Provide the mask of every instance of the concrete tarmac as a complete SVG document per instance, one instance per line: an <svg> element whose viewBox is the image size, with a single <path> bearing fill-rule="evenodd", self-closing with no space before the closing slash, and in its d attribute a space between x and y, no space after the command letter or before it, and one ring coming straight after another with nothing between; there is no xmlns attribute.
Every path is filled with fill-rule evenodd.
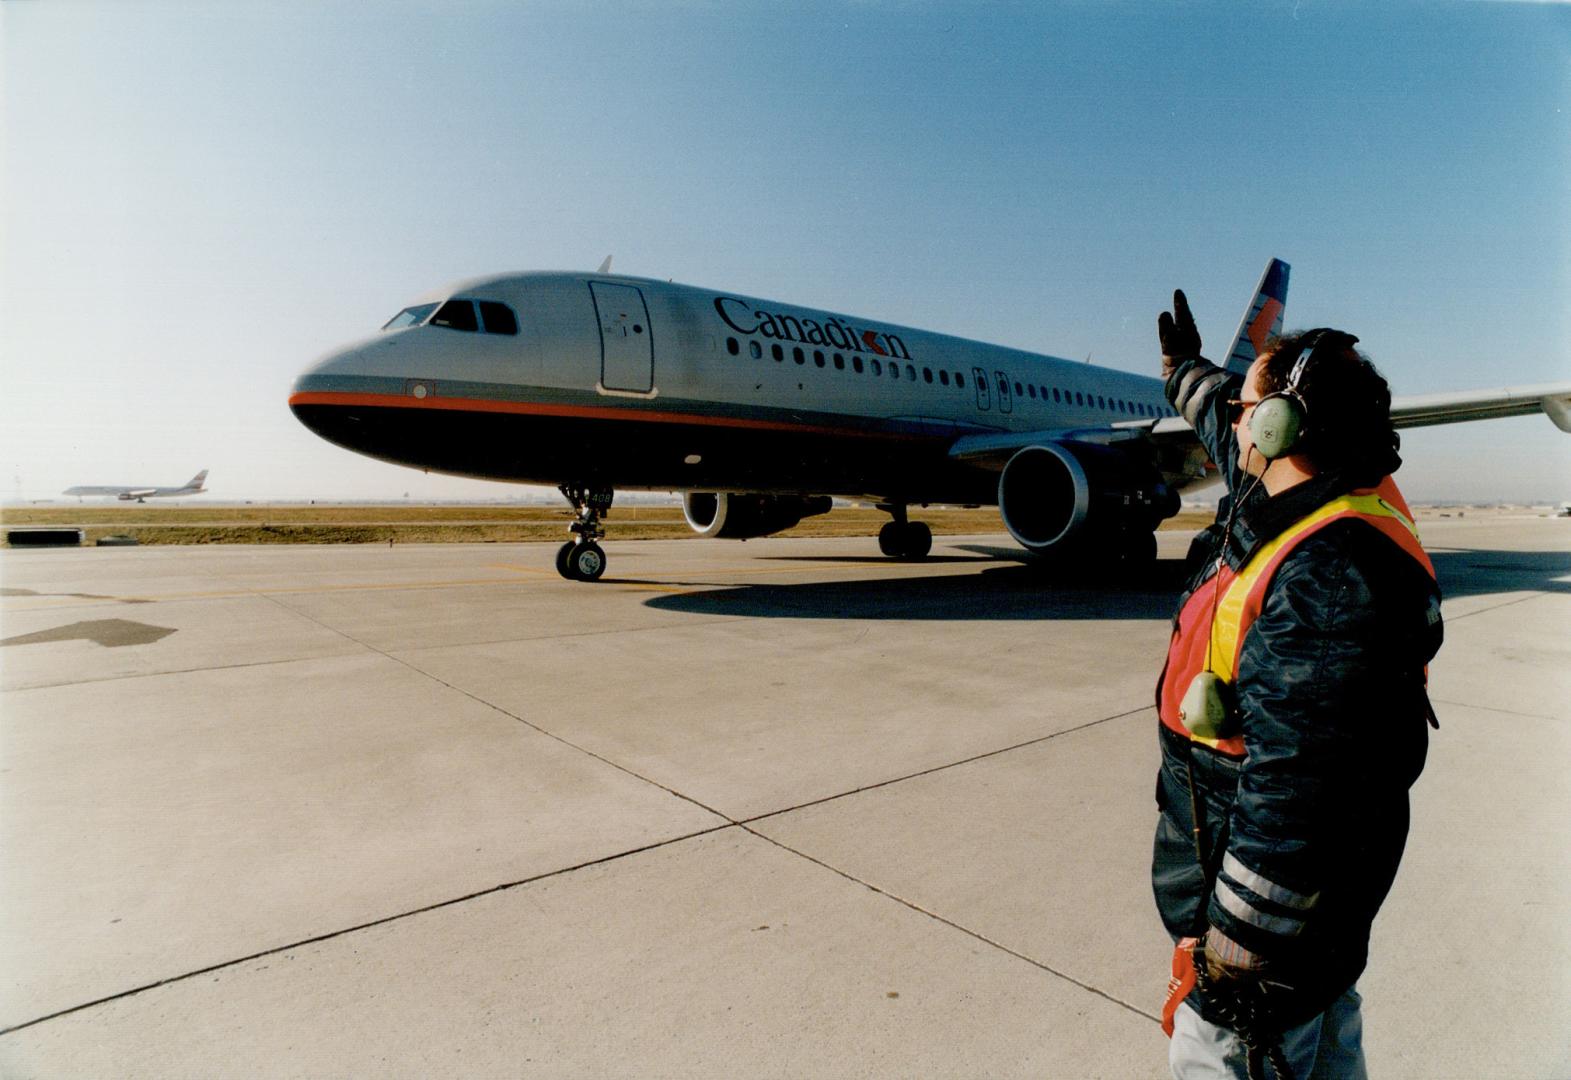
<svg viewBox="0 0 1571 1080"><path fill-rule="evenodd" d="M5 1076L1158 1077L1167 1073L1158 1021L1170 950L1147 884L1156 753L1152 699L1187 534L1164 532L1158 573L1132 584L1056 579L1023 565L1006 536L942 537L920 565L880 559L872 539L612 543L606 580L567 583L551 569L556 544L96 549L0 552L0 874L0 1073ZM1438 716L1404 865L1375 929L1372 965L1362 981L1371 1072L1382 1077L1571 1076L1571 705L1571 521L1521 516L1422 522L1446 592L1447 641L1430 680Z"/></svg>

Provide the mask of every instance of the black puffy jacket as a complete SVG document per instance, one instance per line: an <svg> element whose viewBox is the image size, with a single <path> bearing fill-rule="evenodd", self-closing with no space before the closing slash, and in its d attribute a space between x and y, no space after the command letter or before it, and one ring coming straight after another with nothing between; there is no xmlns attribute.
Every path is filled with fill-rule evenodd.
<svg viewBox="0 0 1571 1080"><path fill-rule="evenodd" d="M1298 988L1291 1011L1306 1017L1324 1010L1365 968L1371 922L1393 883L1409 827L1408 791L1424 766L1431 713L1425 687L1425 666L1440 646L1439 590L1423 567L1367 522L1354 519L1331 523L1298 544L1276 570L1257 619L1244 638L1234 687L1247 756L1239 762L1162 727L1152 881L1161 916L1173 937L1203 934L1208 923L1263 960L1275 978ZM1240 379L1195 358L1181 364L1168 383L1169 398L1192 425L1229 481L1229 499L1239 498L1236 443L1224 402L1239 390ZM1334 476L1316 478L1269 498L1258 488L1239 509L1224 556L1235 569L1294 521L1358 485ZM1191 550L1195 570L1178 607L1212 576L1224 536L1220 524L1200 534ZM1201 869L1191 834L1190 761L1211 865Z"/></svg>

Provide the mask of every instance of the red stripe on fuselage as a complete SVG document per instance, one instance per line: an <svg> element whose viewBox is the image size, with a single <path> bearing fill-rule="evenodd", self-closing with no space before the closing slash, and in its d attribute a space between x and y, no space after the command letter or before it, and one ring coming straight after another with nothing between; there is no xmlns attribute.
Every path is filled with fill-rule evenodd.
<svg viewBox="0 0 1571 1080"><path fill-rule="evenodd" d="M383 408L473 412L673 424L685 424L865 438L916 440L932 437L910 433L869 431L820 425L624 408L565 405L450 397L415 398L407 395L317 391L293 393L289 399L289 405L367 406Z"/></svg>

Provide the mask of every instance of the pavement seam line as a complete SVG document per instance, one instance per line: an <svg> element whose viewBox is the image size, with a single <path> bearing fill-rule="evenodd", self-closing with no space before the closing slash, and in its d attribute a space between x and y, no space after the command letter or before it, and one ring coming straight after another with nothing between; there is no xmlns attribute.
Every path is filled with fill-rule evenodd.
<svg viewBox="0 0 1571 1080"><path fill-rule="evenodd" d="M7 688L0 692L6 694L117 682L210 672L217 672L336 659L357 655L351 651L317 656L291 657L234 664L225 664L147 672L135 672L131 673Z"/></svg>
<svg viewBox="0 0 1571 1080"><path fill-rule="evenodd" d="M1553 722L1563 721L1563 717L1553 715L1528 712L1447 699L1431 698L1432 703L1453 706L1502 715L1533 719L1540 719Z"/></svg>
<svg viewBox="0 0 1571 1080"><path fill-rule="evenodd" d="M0 1037L84 1010L110 1003L151 990L250 962L435 911L519 887L612 862L737 827L735 823L727 822L580 863L497 885L358 924L302 939L144 984L0 1029Z"/></svg>
<svg viewBox="0 0 1571 1080"><path fill-rule="evenodd" d="M791 854L831 872L878 895L883 896L913 911L1078 987L1152 1022L1160 1022L1159 1017L1102 990L1054 968L1050 965L1018 951L899 895L877 886L833 865L741 824L740 828L752 835Z"/></svg>
<svg viewBox="0 0 1571 1080"><path fill-rule="evenodd" d="M1087 730L1096 726L1139 714L1153 708L1150 704L1138 707L1007 746L979 753L961 759L805 802L800 804L737 820L734 823L744 826L776 817L944 771L1043 743L1064 736Z"/></svg>
<svg viewBox="0 0 1571 1080"><path fill-rule="evenodd" d="M739 824L731 816L706 805L697 799L675 790L550 731L517 714L468 690L450 683L409 661L362 641L345 631L328 625L305 613L291 607L270 596L271 601L296 615L348 640L422 677L442 686L567 747L690 804L720 819L730 825Z"/></svg>
<svg viewBox="0 0 1571 1080"><path fill-rule="evenodd" d="M385 657L560 742L720 817L724 822L708 828L429 904L418 908L317 935L161 979L50 1013L0 1030L0 1037L79 1012L165 986L444 908L689 840L737 828L836 874L1000 950L1148 1018L1157 1019L1135 1007L931 911L750 828L750 823L872 790L1010 752L1142 712L1146 706L957 761L757 817L739 821L605 759L442 680L392 656ZM346 633L345 638L375 652ZM314 623L309 615L295 613Z"/></svg>
<svg viewBox="0 0 1571 1080"><path fill-rule="evenodd" d="M1453 617L1446 617L1444 622L1453 623L1478 615L1493 612L1508 607L1538 599L1551 594L1543 591L1535 591L1527 595L1478 609Z"/></svg>

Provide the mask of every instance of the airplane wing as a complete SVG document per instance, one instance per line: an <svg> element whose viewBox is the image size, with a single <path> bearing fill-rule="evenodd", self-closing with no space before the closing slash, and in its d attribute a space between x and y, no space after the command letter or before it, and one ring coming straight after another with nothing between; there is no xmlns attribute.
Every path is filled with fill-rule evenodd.
<svg viewBox="0 0 1571 1080"><path fill-rule="evenodd" d="M65 490L62 494L78 496L117 496L130 492L130 488L118 486L74 486Z"/></svg>
<svg viewBox="0 0 1571 1080"><path fill-rule="evenodd" d="M1166 418L1103 426L1044 429L1025 432L1002 432L961 436L950 445L949 456L980 468L1002 469L1012 455L1025 447L1050 442L1086 442L1100 445L1133 444L1153 436L1153 428L1170 422L1178 424L1187 441L1198 444L1189 425L1180 418Z"/></svg>
<svg viewBox="0 0 1571 1080"><path fill-rule="evenodd" d="M961 436L950 445L949 456L978 468L1000 472L1015 453L1027 446L1070 441L1112 446L1146 455L1165 475L1183 485L1215 478L1206 453L1187 422L1180 417L1164 417L1099 426L981 434ZM1543 413L1563 432L1571 433L1571 383L1411 396L1394 399L1391 408L1392 424L1399 429Z"/></svg>
<svg viewBox="0 0 1571 1080"><path fill-rule="evenodd" d="M1117 447L1152 462L1171 484L1184 488L1214 480L1216 475L1204 448L1190 426L1181 417L1164 417L1088 427L1047 429L1025 432L1005 432L960 436L949 447L949 456L977 468L1000 473L1014 454L1025 447L1054 442L1078 442Z"/></svg>
<svg viewBox="0 0 1571 1080"><path fill-rule="evenodd" d="M1391 415L1395 427L1403 428L1544 413L1563 432L1571 433L1571 383L1412 396L1392 400Z"/></svg>

